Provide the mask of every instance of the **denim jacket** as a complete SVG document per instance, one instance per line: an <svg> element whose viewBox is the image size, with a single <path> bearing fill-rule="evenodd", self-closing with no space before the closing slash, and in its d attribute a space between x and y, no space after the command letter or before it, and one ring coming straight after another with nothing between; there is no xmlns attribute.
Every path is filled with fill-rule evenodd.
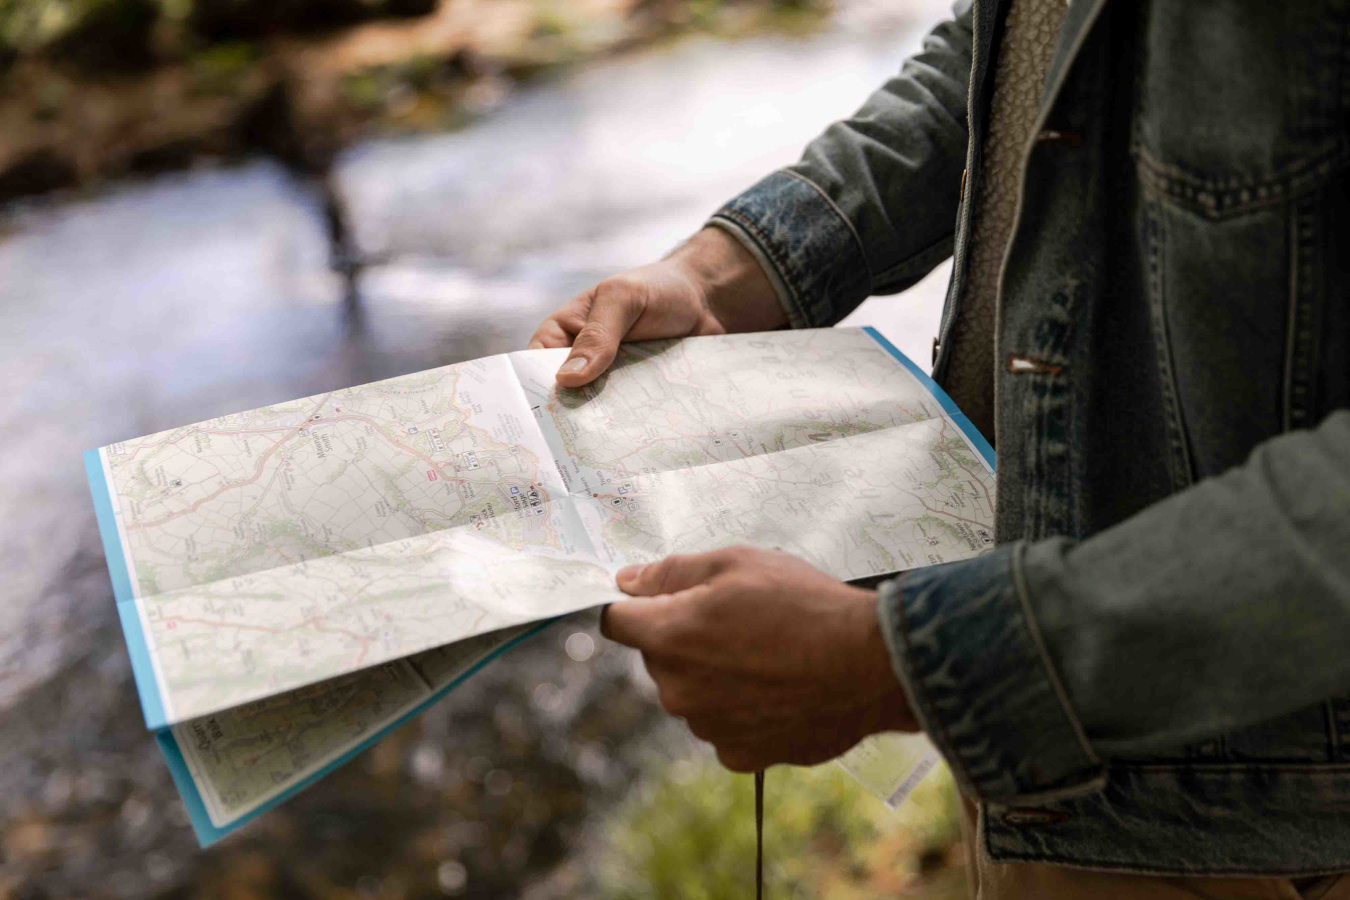
<svg viewBox="0 0 1350 900"><path fill-rule="evenodd" d="M1023 193L1002 274L997 326L998 547L976 559L914 571L883 586L878 605L896 669L915 711L967 793L982 801L982 836L990 857L1165 874L1308 875L1350 868L1350 0L1155 0L1135 3L1071 0L1025 155ZM980 151L1001 18L998 0L980 0L932 30L920 51L852 116L828 128L793 166L770 175L723 207L712 220L734 232L771 272L793 326L832 325L867 296L902 291L954 251L955 267L935 351L934 374L941 383L947 362L943 340L958 310L971 203L981 187Z"/></svg>

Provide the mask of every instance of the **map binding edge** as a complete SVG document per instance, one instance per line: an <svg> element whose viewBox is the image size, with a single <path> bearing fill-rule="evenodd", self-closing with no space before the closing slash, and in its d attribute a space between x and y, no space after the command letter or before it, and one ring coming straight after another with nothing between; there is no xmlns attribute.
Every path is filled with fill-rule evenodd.
<svg viewBox="0 0 1350 900"><path fill-rule="evenodd" d="M943 389L925 372L897 348L873 326L863 326L862 330L872 338L906 368L939 403L943 410L962 432L973 447L981 456L991 472L996 470L996 454L991 445Z"/></svg>
<svg viewBox="0 0 1350 900"><path fill-rule="evenodd" d="M122 543L101 449L84 451L83 458L88 482L92 497L101 540L112 585L119 618L131 662L133 674L147 728L153 730L166 727L168 723L153 664L140 619L140 613Z"/></svg>

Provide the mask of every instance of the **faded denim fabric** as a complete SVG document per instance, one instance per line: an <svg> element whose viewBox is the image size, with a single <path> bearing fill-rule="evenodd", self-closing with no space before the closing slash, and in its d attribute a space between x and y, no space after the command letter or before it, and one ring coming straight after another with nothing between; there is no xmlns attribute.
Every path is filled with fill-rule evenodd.
<svg viewBox="0 0 1350 900"><path fill-rule="evenodd" d="M897 672L916 711L966 791L985 803L984 837L990 857L1164 874L1301 875L1350 870L1350 232L1350 0L1155 0L1137 3L1071 0L1046 85L1039 120L1026 150L1024 189L1002 279L997 335L998 547L978 559L915 571L882 586L878 605ZM773 264L794 326L833 324L870 294L902 290L953 249L956 262L936 351L934 377L944 379L943 337L957 315L972 197L980 192L980 148L1000 19L999 0L965 3L856 114L814 140L799 163L758 183L714 216Z"/></svg>

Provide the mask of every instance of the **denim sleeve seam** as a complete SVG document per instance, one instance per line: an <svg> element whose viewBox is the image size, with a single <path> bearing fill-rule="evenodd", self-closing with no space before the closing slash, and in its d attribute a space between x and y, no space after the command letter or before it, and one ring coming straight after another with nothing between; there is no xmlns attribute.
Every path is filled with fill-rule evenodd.
<svg viewBox="0 0 1350 900"><path fill-rule="evenodd" d="M922 678L912 666L909 656L912 646L910 642L902 595L903 589L902 578L896 578L878 590L886 609L893 609L898 627L896 630L906 652L892 652L893 656L903 669L905 677L900 680L911 702L917 705L922 724L938 732L934 741L947 750L943 755L953 769L958 781L978 793L977 785L960 754L956 744L948 733L944 722L929 702L922 688ZM888 638L889 629L883 628L883 637ZM893 593L892 597L885 596L887 590Z"/></svg>
<svg viewBox="0 0 1350 900"><path fill-rule="evenodd" d="M1012 555L1011 564L1014 585L1024 627L1039 658L1046 678L1086 758L1094 765L1101 766L1101 760L1092 748L1080 721L1070 703L1065 689L1047 649L1032 612L1023 570L1023 555L1026 549L1024 544Z"/></svg>
<svg viewBox="0 0 1350 900"><path fill-rule="evenodd" d="M875 281L871 286L874 291L879 289L877 286L896 279L907 277L914 268L931 269L950 254L950 245L954 238L953 233L949 233L902 260L877 273Z"/></svg>
<svg viewBox="0 0 1350 900"><path fill-rule="evenodd" d="M874 281L870 262L865 251L865 246L853 223L826 191L810 179L786 167L780 171L804 184L815 191L844 224L852 237L866 271L869 296L873 291Z"/></svg>
<svg viewBox="0 0 1350 900"><path fill-rule="evenodd" d="M1119 860L1091 857L1074 852L1070 860L1062 852L1042 851L1018 851L999 847L996 854L989 854L995 862L1045 862L1061 866L1098 867L1104 871L1127 873L1131 875L1174 877L1178 874L1175 869L1121 864ZM1264 866L1249 868L1237 866L1227 866L1195 873L1207 877L1221 878L1231 877L1266 878L1306 874L1306 869L1297 866L1281 870L1273 870ZM980 833L986 847L991 845L991 828L986 815ZM1341 870L1332 869L1322 874L1341 874Z"/></svg>

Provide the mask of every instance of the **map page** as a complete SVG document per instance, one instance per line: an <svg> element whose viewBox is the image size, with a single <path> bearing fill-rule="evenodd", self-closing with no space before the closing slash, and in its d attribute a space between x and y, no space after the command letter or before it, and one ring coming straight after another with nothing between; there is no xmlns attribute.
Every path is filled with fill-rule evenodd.
<svg viewBox="0 0 1350 900"><path fill-rule="evenodd" d="M204 843L285 797L417 711L537 621L624 598L611 579L619 565L740 543L780 547L843 579L879 574L971 556L992 545L993 457L987 445L938 388L873 330L824 329L626 344L609 374L582 390L557 389L552 378L566 350L527 351L477 360L219 418L91 451L86 460L121 615L148 723L159 735Z"/></svg>
<svg viewBox="0 0 1350 900"><path fill-rule="evenodd" d="M109 557L123 562L126 593L119 601L148 724L153 729L207 715L480 634L617 599L610 567L600 562L505 356L496 356L236 414L101 448L97 455L116 538Z"/></svg>
<svg viewBox="0 0 1350 900"><path fill-rule="evenodd" d="M208 845L337 766L434 702L492 657L537 629L533 626L521 626L474 637L388 663L172 726L160 740L202 845Z"/></svg>
<svg viewBox="0 0 1350 900"><path fill-rule="evenodd" d="M552 377L566 350L512 354L513 364L569 491L585 505L578 507L597 551L606 561L633 562L745 543L782 548L845 580L968 557L993 545L993 469L986 443L932 382L871 330L835 328L625 344L611 372L581 390L557 391Z"/></svg>

